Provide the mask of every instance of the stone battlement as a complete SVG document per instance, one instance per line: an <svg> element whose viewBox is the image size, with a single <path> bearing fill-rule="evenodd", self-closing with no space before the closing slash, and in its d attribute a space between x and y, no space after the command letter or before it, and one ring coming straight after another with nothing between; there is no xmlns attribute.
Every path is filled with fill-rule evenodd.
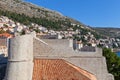
<svg viewBox="0 0 120 80"><path fill-rule="evenodd" d="M49 45L47 45L43 43L41 44L39 40L41 39L38 40L34 39L34 56L40 56L38 55L46 57L45 56L53 57L51 56L57 57L61 57L59 56L64 57L75 57L73 56L80 57L102 57L102 49L98 48L97 47L95 52L85 52L77 51L73 50L73 48L69 46L69 40L65 39L60 40L58 39L43 39L44 42L48 44ZM41 49L43 50L38 50Z"/></svg>
<svg viewBox="0 0 120 80"><path fill-rule="evenodd" d="M73 50L69 44L69 40L53 40L45 39L47 40L42 40L38 38L37 39L34 33L32 35L30 34L17 37L11 39L10 42L9 49L8 62L7 66L6 75L4 80L38 80L36 79L32 79L33 73L33 68L35 68L35 66L33 64L33 58L36 59L36 58L41 60L44 59L46 60L51 59L60 59L65 60L65 61L83 69L92 74L95 76L96 76L97 80L114 80L113 76L108 73L106 65L106 61L104 57L102 55L102 50L98 48L96 48L96 52L80 52ZM84 80L84 79L80 79L80 80ZM43 66L45 65L43 64L42 64ZM55 66L56 65L52 66L55 67ZM88 79L86 79L86 80L90 80ZM50 69L49 67L48 70ZM78 76L77 73L76 75ZM54 64L56 64L55 62ZM49 80L51 80L50 78Z"/></svg>

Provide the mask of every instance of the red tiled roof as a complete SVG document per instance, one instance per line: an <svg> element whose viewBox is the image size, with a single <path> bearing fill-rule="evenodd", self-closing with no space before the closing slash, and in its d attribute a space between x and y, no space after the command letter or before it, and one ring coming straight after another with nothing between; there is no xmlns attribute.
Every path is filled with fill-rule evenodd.
<svg viewBox="0 0 120 80"><path fill-rule="evenodd" d="M34 62L33 78L32 80L96 80L95 76L88 72L84 70L69 63L64 60L60 59L35 59Z"/></svg>
<svg viewBox="0 0 120 80"><path fill-rule="evenodd" d="M6 38L10 37L10 38L14 36L8 33L2 33L1 35L0 33L0 37L8 37Z"/></svg>

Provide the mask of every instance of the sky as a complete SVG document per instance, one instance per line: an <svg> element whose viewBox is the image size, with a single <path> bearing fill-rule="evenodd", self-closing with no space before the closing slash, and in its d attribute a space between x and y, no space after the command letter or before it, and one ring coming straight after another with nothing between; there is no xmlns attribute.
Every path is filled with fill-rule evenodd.
<svg viewBox="0 0 120 80"><path fill-rule="evenodd" d="M66 16L70 17L79 21L87 25L94 27L116 27L120 28L120 0L23 0L29 2L30 2L39 6L40 6L53 10L57 11L61 13Z"/></svg>

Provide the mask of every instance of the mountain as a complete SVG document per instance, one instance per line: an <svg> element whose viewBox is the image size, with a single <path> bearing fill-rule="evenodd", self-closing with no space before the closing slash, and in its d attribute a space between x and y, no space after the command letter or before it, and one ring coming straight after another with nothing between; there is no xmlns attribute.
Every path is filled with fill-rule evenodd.
<svg viewBox="0 0 120 80"><path fill-rule="evenodd" d="M93 29L91 27L84 24L72 18L65 16L58 12L48 9L35 5L31 3L25 2L22 0L0 0L0 15L6 16L10 19L11 19L16 22L19 22L26 25L30 25L31 23L35 23L39 25L41 25L47 28L47 29L60 30L66 30L72 28L73 30L77 30L77 29L81 31L83 32L81 33L85 33L90 32L95 36L97 37L102 36Z"/></svg>
<svg viewBox="0 0 120 80"><path fill-rule="evenodd" d="M45 8L34 5L30 3L23 2L22 0L0 0L0 9L10 11L15 12L19 14L22 14L23 13L28 16L33 17L33 16L36 17L40 18L44 18L44 17L48 19L61 19L63 20L67 17L65 17L61 14L55 11L49 10Z"/></svg>
<svg viewBox="0 0 120 80"><path fill-rule="evenodd" d="M98 28L93 28L95 31L103 35L108 36L112 38L116 38L114 37L119 38L120 38L120 28L104 28L96 27Z"/></svg>
<svg viewBox="0 0 120 80"><path fill-rule="evenodd" d="M67 28L71 26L71 24L77 24L75 25L85 26L83 27L88 28L87 26L78 21L73 19L66 16L63 16L61 13L51 10L38 6L31 3L25 2L22 0L0 0L0 10L3 11L8 11L14 13L21 14L21 15L25 14L23 15L28 16L31 18L38 18L43 19L54 22L57 22L61 25L58 25L62 28L66 27Z"/></svg>

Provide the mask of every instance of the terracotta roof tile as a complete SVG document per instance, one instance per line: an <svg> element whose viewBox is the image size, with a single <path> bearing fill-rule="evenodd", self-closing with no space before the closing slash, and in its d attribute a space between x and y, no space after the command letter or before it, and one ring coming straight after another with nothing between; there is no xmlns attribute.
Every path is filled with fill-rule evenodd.
<svg viewBox="0 0 120 80"><path fill-rule="evenodd" d="M34 62L33 78L32 80L96 80L95 76L88 72L84 70L69 63L64 60L60 59L35 59Z"/></svg>
<svg viewBox="0 0 120 80"><path fill-rule="evenodd" d="M10 38L14 36L8 33L2 33L1 35L0 33L0 37L3 37Z"/></svg>

